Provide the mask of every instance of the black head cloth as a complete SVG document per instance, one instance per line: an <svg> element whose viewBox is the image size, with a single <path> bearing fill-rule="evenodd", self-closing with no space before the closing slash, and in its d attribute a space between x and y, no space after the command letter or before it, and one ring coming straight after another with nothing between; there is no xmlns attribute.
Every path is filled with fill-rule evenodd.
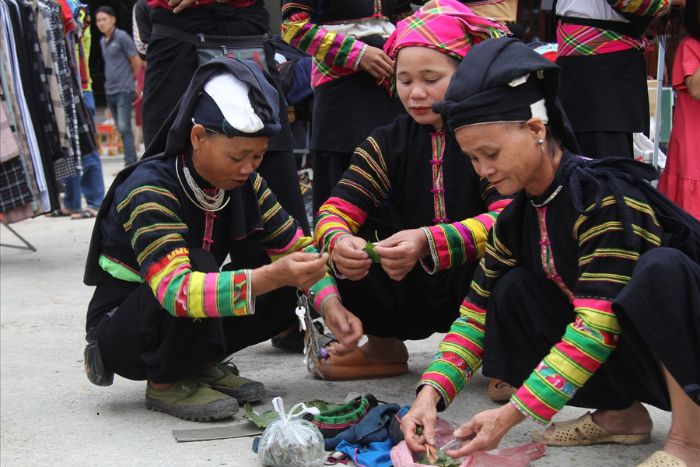
<svg viewBox="0 0 700 467"><path fill-rule="evenodd" d="M573 152L579 152L572 128L557 97L559 67L514 38L497 38L488 40L474 46L458 66L447 90L444 101L434 104L433 110L440 113L447 127L452 131L467 125L496 122L525 121L535 116L543 119L561 140L563 146Z"/></svg>
<svg viewBox="0 0 700 467"><path fill-rule="evenodd" d="M183 152L188 146L193 119L212 131L230 136L272 136L280 130L278 94L255 62L226 57L221 57L204 64L197 69L185 93L163 124L144 154L143 158L163 153L167 156L176 156ZM246 90L250 110L262 124L259 129L251 132L249 127L230 117L230 110L231 99L226 99L226 93L222 93L222 75L235 77L235 82L242 83L242 88ZM208 86L210 92L204 91L208 83L218 82L213 92ZM232 87L230 94L240 96L241 89ZM234 111L239 111L248 106L242 105ZM223 115L229 115L229 120Z"/></svg>

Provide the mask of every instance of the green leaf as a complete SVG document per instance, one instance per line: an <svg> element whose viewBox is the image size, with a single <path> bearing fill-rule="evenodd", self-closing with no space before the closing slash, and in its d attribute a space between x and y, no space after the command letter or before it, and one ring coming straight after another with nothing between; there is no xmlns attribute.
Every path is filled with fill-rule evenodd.
<svg viewBox="0 0 700 467"><path fill-rule="evenodd" d="M375 263L379 263L380 261L380 257L378 253L376 251L374 243L370 242L367 242L363 249L368 255L374 264Z"/></svg>
<svg viewBox="0 0 700 467"><path fill-rule="evenodd" d="M246 403L244 406L245 413L247 418L253 423L257 426L261 428L265 428L271 424L279 418L278 414L273 410L269 410L264 412L260 414L254 411L250 403Z"/></svg>

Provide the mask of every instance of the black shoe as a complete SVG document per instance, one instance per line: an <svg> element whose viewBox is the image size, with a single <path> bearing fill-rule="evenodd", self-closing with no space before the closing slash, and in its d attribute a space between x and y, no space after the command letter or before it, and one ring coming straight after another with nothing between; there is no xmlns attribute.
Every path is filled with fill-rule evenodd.
<svg viewBox="0 0 700 467"><path fill-rule="evenodd" d="M97 340L94 338L92 330L88 332L87 339L88 343L84 352L84 366L87 377L94 384L100 386L108 386L113 383L114 373L106 368L103 362Z"/></svg>
<svg viewBox="0 0 700 467"><path fill-rule="evenodd" d="M272 337L271 342L273 347L286 351L299 354L303 353L304 347L304 334L302 331L298 331L295 326L295 329L283 335L279 335Z"/></svg>

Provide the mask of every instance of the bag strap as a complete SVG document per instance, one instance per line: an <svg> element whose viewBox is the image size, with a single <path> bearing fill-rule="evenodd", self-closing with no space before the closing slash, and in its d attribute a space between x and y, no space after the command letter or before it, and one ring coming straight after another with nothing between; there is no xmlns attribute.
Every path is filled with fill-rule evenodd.
<svg viewBox="0 0 700 467"><path fill-rule="evenodd" d="M152 39L159 36L174 39L197 46L205 42L203 35L196 35L171 27L158 24L154 24L152 30Z"/></svg>
<svg viewBox="0 0 700 467"><path fill-rule="evenodd" d="M171 27L158 24L154 24L152 30L152 37L165 37L191 44L197 47L209 46L217 47L221 45L234 45L250 47L253 46L258 46L262 47L265 42L270 39L270 33L254 36L218 36L206 35L201 33L193 34Z"/></svg>

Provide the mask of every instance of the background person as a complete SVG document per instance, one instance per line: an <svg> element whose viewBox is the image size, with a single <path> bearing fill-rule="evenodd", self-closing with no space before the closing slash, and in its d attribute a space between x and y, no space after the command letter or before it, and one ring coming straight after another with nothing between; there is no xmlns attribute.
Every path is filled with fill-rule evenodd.
<svg viewBox="0 0 700 467"><path fill-rule="evenodd" d="M698 0L687 0L684 15L684 24L688 35L681 40L675 56L672 73L672 84L676 92L676 99L671 136L669 144L667 162L659 182L659 189L681 207L700 220L700 131L700 59L700 9Z"/></svg>
<svg viewBox="0 0 700 467"><path fill-rule="evenodd" d="M314 214L329 197L333 188L348 167L354 150L374 129L389 123L403 110L398 100L390 93L387 85L393 73L394 61L386 55L382 49L385 42L394 30L394 23L411 12L410 1L366 0L286 1L282 5L282 36L284 41L313 57L311 82L314 92L312 121L313 125L310 144L313 160L313 172L312 193Z"/></svg>
<svg viewBox="0 0 700 467"><path fill-rule="evenodd" d="M133 42L129 34L116 27L116 14L110 6L101 6L96 10L95 19L97 27L104 36L100 39L100 45L105 65L104 73L105 77L105 92L108 106L121 136L124 150L125 167L137 161L131 118L132 114L132 104L137 93L141 94L141 89L136 87L136 77L141 66L141 62Z"/></svg>

